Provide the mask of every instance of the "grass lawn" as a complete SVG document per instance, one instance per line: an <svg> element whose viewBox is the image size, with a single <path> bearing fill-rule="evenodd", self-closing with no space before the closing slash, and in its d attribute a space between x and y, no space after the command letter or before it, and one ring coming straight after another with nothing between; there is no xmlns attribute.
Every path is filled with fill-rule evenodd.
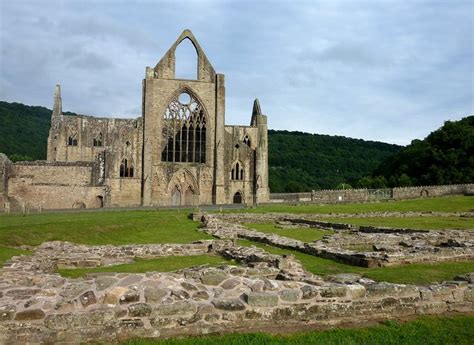
<svg viewBox="0 0 474 345"><path fill-rule="evenodd" d="M228 260L221 256L213 255L200 255L198 256L194 256L166 257L154 259L144 259L136 258L134 263L116 265L107 267L91 268L65 269L59 269L58 273L64 277L75 278L84 276L89 273L111 272L120 273L129 273L160 272L169 272L184 268L201 265L218 266L226 264L233 265L238 265L234 260Z"/></svg>
<svg viewBox="0 0 474 345"><path fill-rule="evenodd" d="M414 211L421 212L437 211L450 212L462 212L469 211L474 209L474 197L470 196L448 196L446 197L428 198L397 201L385 201L369 203L360 203L340 204L328 205L310 204L290 205L286 204L264 205L254 208L248 208L243 210L229 211L232 212L255 212L259 213L272 212L303 213L313 214L324 213L353 213L395 211L402 212Z"/></svg>
<svg viewBox="0 0 474 345"><path fill-rule="evenodd" d="M4 263L12 257L15 256L23 255L27 255L31 254L31 252L14 248L3 246L0 245L0 267L2 267Z"/></svg>
<svg viewBox="0 0 474 345"><path fill-rule="evenodd" d="M441 344L448 345L472 345L474 337L474 317L470 316L460 315L456 316L428 316L404 323L393 321L387 321L377 326L362 328L343 329L339 328L321 331L315 331L285 335L272 335L261 333L240 334L236 333L225 335L194 337L180 339L152 340L137 339L125 342L126 345L202 345L278 345L335 344L346 345L367 344L402 344L417 345L421 344L428 345Z"/></svg>
<svg viewBox="0 0 474 345"><path fill-rule="evenodd" d="M0 245L10 246L29 245L38 245L46 241L60 240L83 244L94 245L114 244L112 245L156 243L187 243L202 239L209 239L213 237L195 230L199 224L187 218L189 211L166 210L160 211L148 210L146 211L115 211L72 213L52 213L32 214L25 216L16 214L0 215Z"/></svg>
<svg viewBox="0 0 474 345"><path fill-rule="evenodd" d="M284 229L276 227L274 223L246 223L245 226L251 229L266 233L273 233L282 236L302 241L308 243L317 240L322 239L324 235L329 235L334 234L334 231L315 229L317 228L304 228L306 227L298 228Z"/></svg>
<svg viewBox="0 0 474 345"><path fill-rule="evenodd" d="M328 221L361 225L383 226L408 228L433 230L442 229L447 229L474 230L474 218L462 217L375 217L373 218L324 218L323 221Z"/></svg>
<svg viewBox="0 0 474 345"><path fill-rule="evenodd" d="M328 259L318 257L296 251L280 248L256 242L242 239L238 241L240 245L247 246L254 245L274 254L282 255L289 254L294 255L303 265L306 269L314 274L319 275L323 277L329 275L343 273L357 273L374 280L379 281L385 281L395 283L418 284L428 284L432 282L438 282L452 279L457 275L472 272L474 272L474 261L460 262L448 262L431 264L427 263L391 267L371 268L367 268L349 265L341 263Z"/></svg>

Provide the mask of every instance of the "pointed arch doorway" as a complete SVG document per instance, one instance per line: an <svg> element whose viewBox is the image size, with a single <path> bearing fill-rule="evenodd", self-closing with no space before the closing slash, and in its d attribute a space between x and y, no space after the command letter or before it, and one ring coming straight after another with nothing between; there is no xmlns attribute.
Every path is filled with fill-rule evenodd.
<svg viewBox="0 0 474 345"><path fill-rule="evenodd" d="M233 203L236 204L242 204L242 194L240 192L236 192L233 197Z"/></svg>
<svg viewBox="0 0 474 345"><path fill-rule="evenodd" d="M171 205L174 206L180 206L181 202L181 193L178 187L179 186L175 186L173 190L172 189L171 198Z"/></svg>
<svg viewBox="0 0 474 345"><path fill-rule="evenodd" d="M184 205L187 206L192 206L194 203L194 193L190 186L188 187L185 193L184 198Z"/></svg>

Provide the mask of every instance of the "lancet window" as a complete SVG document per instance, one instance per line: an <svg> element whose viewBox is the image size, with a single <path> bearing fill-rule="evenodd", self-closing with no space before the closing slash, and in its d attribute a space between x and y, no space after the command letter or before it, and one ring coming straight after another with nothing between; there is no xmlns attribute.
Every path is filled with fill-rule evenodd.
<svg viewBox="0 0 474 345"><path fill-rule="evenodd" d="M103 134L101 132L97 132L93 140L93 146L96 147L102 147L103 145Z"/></svg>
<svg viewBox="0 0 474 345"><path fill-rule="evenodd" d="M239 162L236 162L233 167L231 171L231 180L243 180L244 178L244 169L242 164L239 164Z"/></svg>
<svg viewBox="0 0 474 345"><path fill-rule="evenodd" d="M71 133L68 137L68 145L71 146L77 146L78 144L77 136L77 132L75 132Z"/></svg>
<svg viewBox="0 0 474 345"><path fill-rule="evenodd" d="M203 108L199 102L187 92L183 92L177 98L172 100L165 111L163 125L163 135L165 142L165 146L162 152L161 160L165 162L202 163L206 163L206 119Z"/></svg>
<svg viewBox="0 0 474 345"><path fill-rule="evenodd" d="M127 159L123 158L120 165L120 177L133 177L134 175L134 168L132 162L131 162Z"/></svg>

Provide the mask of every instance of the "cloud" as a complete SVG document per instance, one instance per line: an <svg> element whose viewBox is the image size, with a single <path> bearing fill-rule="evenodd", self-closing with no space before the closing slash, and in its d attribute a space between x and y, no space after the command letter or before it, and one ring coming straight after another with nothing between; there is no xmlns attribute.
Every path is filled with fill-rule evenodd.
<svg viewBox="0 0 474 345"><path fill-rule="evenodd" d="M393 1L269 1L151 1L43 1L0 1L0 97L5 100L51 107L54 85L61 82L65 109L81 113L105 116L136 117L141 115L141 83L146 66L154 66L184 28L192 29L216 70L226 75L226 122L236 124L249 122L253 99L258 97L264 112L268 114L270 127L339 135L407 144L413 139L423 137L449 119L458 119L473 112L473 2L460 0L452 2L415 0L407 2Z"/></svg>

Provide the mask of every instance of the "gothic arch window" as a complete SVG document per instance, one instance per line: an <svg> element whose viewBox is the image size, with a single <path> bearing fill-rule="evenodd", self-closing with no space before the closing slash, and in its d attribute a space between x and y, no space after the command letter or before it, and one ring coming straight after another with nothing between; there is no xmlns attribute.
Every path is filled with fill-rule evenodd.
<svg viewBox="0 0 474 345"><path fill-rule="evenodd" d="M248 135L245 135L244 140L243 138L243 143L247 145L249 147L251 147L250 137L249 139Z"/></svg>
<svg viewBox="0 0 474 345"><path fill-rule="evenodd" d="M77 136L77 132L72 132L68 137L68 146L77 146L78 144Z"/></svg>
<svg viewBox="0 0 474 345"><path fill-rule="evenodd" d="M134 170L133 163L128 160L129 159L123 158L120 165L120 177L133 177L134 175Z"/></svg>
<svg viewBox="0 0 474 345"><path fill-rule="evenodd" d="M175 49L175 79L197 80L198 62L198 54L196 48L193 43L189 38L184 38Z"/></svg>
<svg viewBox="0 0 474 345"><path fill-rule="evenodd" d="M233 166L231 172L231 180L243 180L244 178L244 168L242 164L243 163L236 162Z"/></svg>
<svg viewBox="0 0 474 345"><path fill-rule="evenodd" d="M206 163L206 118L201 104L190 93L184 92L170 102L164 114L163 129L162 133L165 141L165 146L162 152L161 160L165 162L192 163Z"/></svg>
<svg viewBox="0 0 474 345"><path fill-rule="evenodd" d="M103 145L103 134L101 132L97 132L93 140L93 146L96 147L102 147Z"/></svg>

